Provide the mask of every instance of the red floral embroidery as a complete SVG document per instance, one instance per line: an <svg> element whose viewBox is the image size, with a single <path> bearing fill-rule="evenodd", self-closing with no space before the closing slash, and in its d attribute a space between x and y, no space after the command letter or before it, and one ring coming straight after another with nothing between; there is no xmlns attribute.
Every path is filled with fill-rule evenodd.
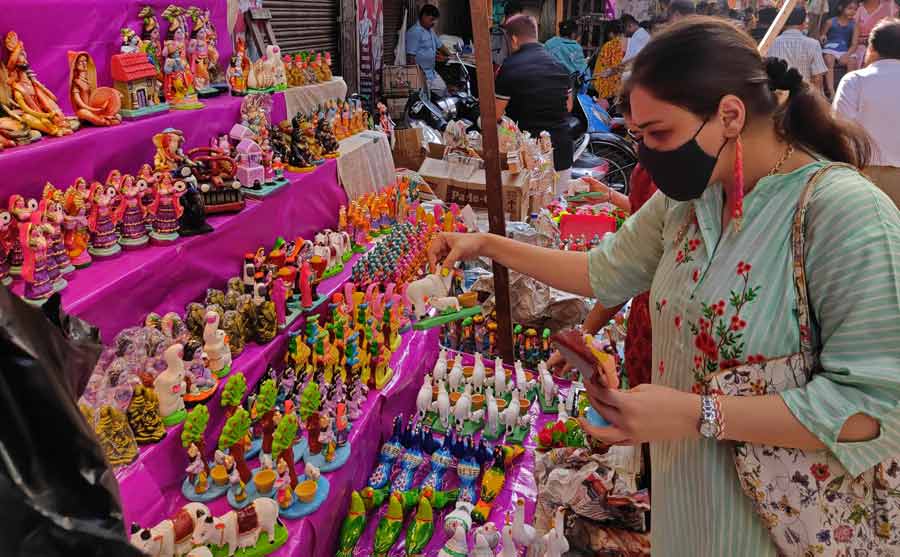
<svg viewBox="0 0 900 557"><path fill-rule="evenodd" d="M684 262L684 260L685 256L683 251L682 250L678 250L676 254L675 260L677 264L680 264Z"/></svg>
<svg viewBox="0 0 900 557"><path fill-rule="evenodd" d="M814 464L810 467L810 471L812 475L818 482L822 482L826 480L830 477L830 472L828 466L825 464L816 463L818 464Z"/></svg>
<svg viewBox="0 0 900 557"><path fill-rule="evenodd" d="M698 282L700 277L700 269L698 268L693 270L692 274L692 278L693 282Z"/></svg>
<svg viewBox="0 0 900 557"><path fill-rule="evenodd" d="M761 364L765 362L767 358L761 354L752 355L748 356L746 360L748 364Z"/></svg>
<svg viewBox="0 0 900 557"><path fill-rule="evenodd" d="M682 318L679 314L674 317L674 325L678 331L681 329L682 322Z"/></svg>
<svg viewBox="0 0 900 557"><path fill-rule="evenodd" d="M690 251L694 251L698 248L701 243L702 242L698 239L693 239L689 240L688 245Z"/></svg>
<svg viewBox="0 0 900 557"><path fill-rule="evenodd" d="M848 525L841 525L834 530L834 540L839 543L846 543L850 542L853 536L853 528Z"/></svg>
<svg viewBox="0 0 900 557"><path fill-rule="evenodd" d="M680 245L676 244L679 248L675 256L675 261L676 265L680 265L692 262L694 259L692 253L696 251L701 244L701 240L697 238L688 239L686 232L683 238L679 240Z"/></svg>
<svg viewBox="0 0 900 557"><path fill-rule="evenodd" d="M661 313L664 308L667 304L667 299L661 299L656 303L656 307L657 311Z"/></svg>
<svg viewBox="0 0 900 557"><path fill-rule="evenodd" d="M694 377L699 389L704 392L708 387L706 376L711 373L737 366L742 361L744 350L743 331L747 326L747 321L741 318L741 313L745 306L757 298L760 286L750 287L749 283L750 265L742 261L737 265L737 273L743 280L743 286L739 292L731 291L729 300L720 300L711 304L701 303L702 315L695 323L689 323L697 353L694 358ZM748 357L748 363L760 363L765 361L762 355ZM729 318L725 317L727 307L732 308L733 314Z"/></svg>
<svg viewBox="0 0 900 557"><path fill-rule="evenodd" d="M660 359L658 367L660 377L661 376L663 376L665 369L664 362L661 360Z"/></svg>

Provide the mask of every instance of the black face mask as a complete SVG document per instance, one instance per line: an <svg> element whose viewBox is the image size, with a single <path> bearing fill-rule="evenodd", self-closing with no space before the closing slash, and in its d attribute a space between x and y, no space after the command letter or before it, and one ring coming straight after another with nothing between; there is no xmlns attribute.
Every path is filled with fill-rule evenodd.
<svg viewBox="0 0 900 557"><path fill-rule="evenodd" d="M707 122L707 119L690 140L673 150L662 151L648 148L642 140L639 144L638 158L640 163L649 173L658 189L667 196L677 201L687 201L699 198L708 185L719 156L726 143L724 143L715 157L708 154L697 143L696 138Z"/></svg>

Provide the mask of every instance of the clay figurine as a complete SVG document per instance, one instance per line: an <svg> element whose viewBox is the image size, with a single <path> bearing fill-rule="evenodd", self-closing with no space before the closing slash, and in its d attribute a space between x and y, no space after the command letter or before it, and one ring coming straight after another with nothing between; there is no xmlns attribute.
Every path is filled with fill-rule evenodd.
<svg viewBox="0 0 900 557"><path fill-rule="evenodd" d="M48 245L44 228L40 223L40 213L35 213L32 217L32 221L18 227L19 241L22 250L23 260L21 267L21 276L25 283L24 295L26 300L37 302L43 302L54 293L54 284L49 271Z"/></svg>
<svg viewBox="0 0 900 557"><path fill-rule="evenodd" d="M174 344L165 350L163 357L167 368L157 376L153 385L159 399L159 409L164 425L171 426L184 421L187 415L184 404L183 397L186 391L184 363L185 351L182 344Z"/></svg>
<svg viewBox="0 0 900 557"><path fill-rule="evenodd" d="M146 231L145 209L141 202L141 196L147 185L143 179L137 179L127 174L122 180L120 186L121 201L117 212L122 224L122 235L119 240L120 244L128 249L146 245L150 241Z"/></svg>
<svg viewBox="0 0 900 557"><path fill-rule="evenodd" d="M179 509L174 515L151 528L142 528L136 524L132 524L130 543L138 549L142 554L158 557L192 556L193 552L194 541L193 537L200 525L206 518L211 516L209 509L202 503L192 502Z"/></svg>
<svg viewBox="0 0 900 557"><path fill-rule="evenodd" d="M160 416L158 396L154 390L147 388L142 385L136 385L127 412L128 421L134 435L137 444L149 444L158 442L167 434Z"/></svg>
<svg viewBox="0 0 900 557"><path fill-rule="evenodd" d="M98 126L106 126L117 125L122 121L119 113L122 103L122 94L112 87L97 87L97 71L93 60L87 52L68 51L70 71L70 99L76 115L80 120Z"/></svg>
<svg viewBox="0 0 900 557"><path fill-rule="evenodd" d="M234 490L244 492L244 486L251 480L251 472L245 458L245 454L250 444L248 437L251 424L249 414L245 409L238 407L231 417L227 419L219 438L218 444L219 450L228 449L230 458L234 458L234 469L232 473L238 477L232 479ZM235 493L236 499L239 493Z"/></svg>
<svg viewBox="0 0 900 557"><path fill-rule="evenodd" d="M259 538L265 534L270 547L275 545L278 522L279 507L276 501L267 497L262 497L255 500L247 507L239 511L233 510L219 517L206 516L196 529L192 541L197 545L203 545L208 544L227 548L226 554L230 557L234 555L237 550L256 546Z"/></svg>
<svg viewBox="0 0 900 557"><path fill-rule="evenodd" d="M156 244L166 244L174 242L179 236L179 219L182 214L183 210L180 204L179 195L182 191L178 191L177 185L185 186L183 182L174 183L169 174L164 172L156 188L153 200L147 210L151 220L152 229L150 233L151 240Z"/></svg>
<svg viewBox="0 0 900 557"><path fill-rule="evenodd" d="M218 314L209 310L206 314L206 324L204 328L203 337L204 342L203 349L208 359L208 367L212 373L219 377L223 377L230 373L232 356L229 346L225 342L225 332L219 328L220 319Z"/></svg>
<svg viewBox="0 0 900 557"><path fill-rule="evenodd" d="M510 529L511 536L517 545L528 548L535 542L537 535L534 527L524 523L524 507L525 503L524 499L517 497L515 501L516 507L513 524Z"/></svg>
<svg viewBox="0 0 900 557"><path fill-rule="evenodd" d="M247 80L250 69L250 62L246 54L245 40L239 36L236 40L236 45L234 53L230 61L226 76L231 96L243 96L247 94Z"/></svg>
<svg viewBox="0 0 900 557"><path fill-rule="evenodd" d="M558 507L554 517L554 525L548 533L543 536L546 557L562 557L570 548L569 542L565 536L564 525L564 515L565 511L564 507Z"/></svg>
<svg viewBox="0 0 900 557"><path fill-rule="evenodd" d="M187 47L185 31L179 27L172 34L172 28L170 23L170 33L172 37L165 41L162 52L163 60L163 89L165 98L172 110L189 110L203 108L203 104L198 101L193 74L187 56Z"/></svg>
<svg viewBox="0 0 900 557"><path fill-rule="evenodd" d="M109 463L114 466L122 466L130 463L137 457L138 448L127 420L125 414L112 406L106 405L101 408L98 414L95 429L96 435Z"/></svg>
<svg viewBox="0 0 900 557"><path fill-rule="evenodd" d="M51 136L66 136L79 128L77 119L70 119L65 116L57 103L55 95L37 79L33 70L28 61L23 43L14 31L8 31L4 43L8 54L6 59L7 81L13 102L21 110L20 117L29 127Z"/></svg>
<svg viewBox="0 0 900 557"><path fill-rule="evenodd" d="M60 274L64 275L75 271L75 267L72 263L65 246L64 231L66 216L63 207L63 193L48 183L45 187L42 202L38 204L43 216L43 222L48 228L48 257L53 260Z"/></svg>
<svg viewBox="0 0 900 557"><path fill-rule="evenodd" d="M116 187L112 185L105 186L95 181L91 186L88 196L90 204L90 211L88 217L88 228L91 234L91 246L89 250L90 254L95 257L110 257L122 251L118 243L119 235L116 230L117 222L117 214L112 205L117 195Z"/></svg>
<svg viewBox="0 0 900 557"><path fill-rule="evenodd" d="M469 549L466 535L467 531L460 522L454 522L452 528L452 536L444 545L438 553L438 557L456 557L467 556L469 553Z"/></svg>

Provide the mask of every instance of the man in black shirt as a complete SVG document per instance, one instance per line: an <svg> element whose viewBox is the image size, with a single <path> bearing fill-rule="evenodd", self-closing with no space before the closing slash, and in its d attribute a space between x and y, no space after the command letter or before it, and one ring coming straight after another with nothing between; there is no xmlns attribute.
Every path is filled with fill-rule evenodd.
<svg viewBox="0 0 900 557"><path fill-rule="evenodd" d="M570 77L567 72L545 49L537 39L537 23L531 16L518 15L509 19L504 26L509 36L513 53L506 58L496 78L496 101L498 118L505 113L518 124L521 130L530 132L534 138L544 129L550 133L554 149L554 166L560 175L562 187L566 186L573 156L573 140L568 129L568 115L572 105Z"/></svg>

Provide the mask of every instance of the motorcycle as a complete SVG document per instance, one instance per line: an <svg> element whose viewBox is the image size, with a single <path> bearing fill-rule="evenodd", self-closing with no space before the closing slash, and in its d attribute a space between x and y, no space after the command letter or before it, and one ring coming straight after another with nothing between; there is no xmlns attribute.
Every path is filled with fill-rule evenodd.
<svg viewBox="0 0 900 557"><path fill-rule="evenodd" d="M588 80L583 76L578 76L575 81L577 92L573 106L573 115L579 120L580 126L578 130L589 135L589 143L585 155L576 159L572 174L574 179L589 174L583 169L596 167L588 155L608 162L608 169L603 179L612 187L624 194L628 193L630 174L637 162L637 153L636 146L629 135L623 118L614 118L587 93Z"/></svg>

